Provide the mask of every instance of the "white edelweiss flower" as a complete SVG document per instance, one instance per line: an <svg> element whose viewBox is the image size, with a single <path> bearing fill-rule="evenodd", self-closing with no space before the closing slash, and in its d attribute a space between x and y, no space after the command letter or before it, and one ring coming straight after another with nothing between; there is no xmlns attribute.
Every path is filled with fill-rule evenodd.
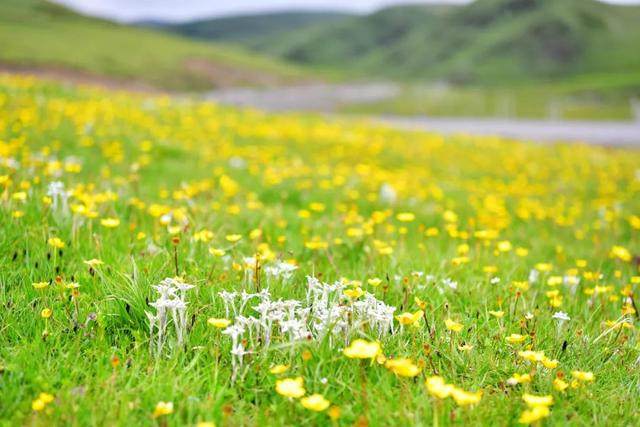
<svg viewBox="0 0 640 427"><path fill-rule="evenodd" d="M562 322L571 320L568 314L564 312L560 311L557 311L553 316L553 318Z"/></svg>

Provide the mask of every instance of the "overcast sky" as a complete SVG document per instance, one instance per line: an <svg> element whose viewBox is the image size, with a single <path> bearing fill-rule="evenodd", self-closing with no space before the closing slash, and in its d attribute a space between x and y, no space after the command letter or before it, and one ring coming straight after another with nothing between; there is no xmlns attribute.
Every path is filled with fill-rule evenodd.
<svg viewBox="0 0 640 427"><path fill-rule="evenodd" d="M148 19L179 21L207 17L290 9L327 10L339 10L357 12L369 12L384 6L406 3L465 3L469 0L338 0L53 0L59 3L65 4L83 13L125 21ZM612 3L630 4L635 3L640 3L640 0L606 0Z"/></svg>

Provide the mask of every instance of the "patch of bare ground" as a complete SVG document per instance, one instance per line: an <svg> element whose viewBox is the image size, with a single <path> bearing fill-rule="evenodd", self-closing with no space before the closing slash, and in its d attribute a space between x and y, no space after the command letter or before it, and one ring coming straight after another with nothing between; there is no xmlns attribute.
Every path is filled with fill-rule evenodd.
<svg viewBox="0 0 640 427"><path fill-rule="evenodd" d="M147 93L159 93L163 91L145 82L134 79L121 79L93 74L85 71L69 68L46 65L40 66L32 66L8 64L0 63L0 73L15 74L28 76L32 76L43 79L56 81L73 84L83 84L101 87L108 89Z"/></svg>

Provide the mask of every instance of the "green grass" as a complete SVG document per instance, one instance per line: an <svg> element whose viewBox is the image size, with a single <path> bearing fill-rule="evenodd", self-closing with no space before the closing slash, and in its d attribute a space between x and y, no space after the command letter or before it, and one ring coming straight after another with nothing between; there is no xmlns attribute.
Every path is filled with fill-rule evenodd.
<svg viewBox="0 0 640 427"><path fill-rule="evenodd" d="M130 27L79 15L61 7L42 0L5 0L0 5L0 63L18 66L39 68L70 69L123 81L130 80L139 81L161 88L177 90L192 90L207 89L236 77L236 84L259 84L264 81L291 80L305 75L298 69L273 59L266 59L238 48L219 44L198 42L154 30ZM187 67L189 60L208 61L212 75Z"/></svg>
<svg viewBox="0 0 640 427"><path fill-rule="evenodd" d="M474 117L490 117L579 120L632 120L636 119L633 103L640 93L640 76L633 73L627 74L601 74L580 76L551 83L484 86L456 86L405 84L398 96L389 99L369 104L346 105L341 109L345 112L372 114L383 114Z"/></svg>
<svg viewBox="0 0 640 427"><path fill-rule="evenodd" d="M278 378L302 376L307 393L320 393L341 411L336 425L516 425L525 407L522 394L551 395L554 400L546 425L635 425L640 394L638 319L627 296L637 294L640 215L639 151L574 145L536 145L507 140L401 132L356 121L337 121L311 115L270 115L186 101L66 88L29 79L0 76L0 335L0 425L141 425L191 425L208 420L220 426L255 425L333 425L326 412L314 413L274 391ZM425 302L423 319L379 340L387 357L408 357L422 370L414 379L397 376L380 364L348 359L342 352L345 339L377 339L369 324L360 326L333 341L302 340L293 342L276 330L268 348L245 335L247 348L253 351L233 382L229 339L206 321L226 316L219 290L254 292L257 284L246 281L244 269L266 286L265 268L277 260L293 260L299 267L290 281L272 280L269 286L273 299L305 299L307 274L330 283L345 278L401 312L418 310L417 297ZM184 347L168 346L159 358L149 354L149 328L145 313L156 296L152 286L176 272L195 286L188 294L188 333ZM483 391L482 399L474 406L458 407L451 398L439 400L429 394L423 382L435 374L468 391ZM552 379L563 376L570 384L572 370L592 371L596 380L562 392L552 389ZM54 180L64 183L73 213L44 199ZM517 351L528 348L559 361L553 370L523 361ZM173 413L155 419L151 416L158 401L173 402ZM55 397L42 411L32 411L32 403L43 391ZM515 374L533 373L532 383L509 386L506 381ZM560 328L551 316L561 309L572 318ZM464 325L458 334L444 328L448 317ZM526 336L523 344L511 345L504 339L515 332ZM533 268L541 269L540 279L521 289ZM581 278L575 287L554 282L568 275ZM261 272L243 259L261 253ZM268 373L274 364L291 365L285 374ZM605 322L622 320L630 327L613 329ZM105 218L119 218L116 228L100 225ZM47 243L55 236L65 243L62 249ZM85 261L96 258L104 262L91 270ZM208 249L225 249L227 258L212 255ZM546 293L556 290L563 301L553 301ZM54 313L46 321L40 314L46 307ZM456 290L445 284L445 278L458 282ZM227 239L232 233L242 236L235 244ZM77 295L65 285L79 283ZM489 314L490 310L503 311L502 319ZM44 289L34 289L37 282L50 282ZM341 303L348 308L354 302L343 296ZM367 283L373 277L382 281L377 287Z"/></svg>

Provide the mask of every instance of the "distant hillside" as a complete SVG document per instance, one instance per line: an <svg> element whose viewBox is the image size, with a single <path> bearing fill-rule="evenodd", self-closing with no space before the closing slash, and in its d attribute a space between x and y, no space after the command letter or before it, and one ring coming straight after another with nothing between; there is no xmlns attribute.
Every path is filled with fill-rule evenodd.
<svg viewBox="0 0 640 427"><path fill-rule="evenodd" d="M190 37L208 40L242 43L251 46L260 45L262 40L288 32L311 27L318 24L324 24L342 21L351 15L337 12L287 11L261 14L224 17L200 20L177 24L164 24L156 22L150 24L156 27L160 27Z"/></svg>
<svg viewBox="0 0 640 427"><path fill-rule="evenodd" d="M465 6L445 6L423 5L394 7L363 17L355 17L279 36L260 46L261 51L298 63L319 67L345 69L353 74L408 79L446 79L459 82L501 82L556 78L592 73L626 73L640 70L640 7L605 4L592 0L478 0Z"/></svg>
<svg viewBox="0 0 640 427"><path fill-rule="evenodd" d="M102 78L118 81L126 85L137 84L145 86L179 90L194 90L228 85L273 83L299 77L301 72L275 59L266 59L238 48L211 43L200 42L154 30L125 26L94 18L85 17L61 6L41 0L0 0L0 69L35 71L92 81Z"/></svg>

